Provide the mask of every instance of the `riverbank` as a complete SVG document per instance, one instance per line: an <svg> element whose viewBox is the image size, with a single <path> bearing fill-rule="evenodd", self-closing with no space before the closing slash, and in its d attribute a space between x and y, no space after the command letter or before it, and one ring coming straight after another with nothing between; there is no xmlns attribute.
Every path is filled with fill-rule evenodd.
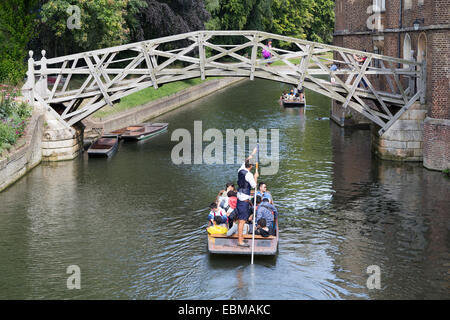
<svg viewBox="0 0 450 320"><path fill-rule="evenodd" d="M20 138L4 157L0 159L0 192L4 190L17 181L41 162L42 158L42 139L44 123L44 116L41 112L35 111L28 123L25 129L26 135Z"/></svg>
<svg viewBox="0 0 450 320"><path fill-rule="evenodd" d="M106 116L100 117L101 113L97 113L82 121L85 126L84 137L90 139L97 136L103 132L104 133L122 128L130 125L144 122L163 114L176 109L188 103L210 94L214 93L221 89L247 79L238 77L229 77L227 78L222 78L205 81L201 83L182 90L170 95L149 102L142 105L137 105L123 111L119 109L118 111L105 113Z"/></svg>
<svg viewBox="0 0 450 320"><path fill-rule="evenodd" d="M81 146L81 139L62 137L43 137L49 134L49 120L43 112L36 109L26 127L26 135L20 138L4 157L0 159L0 192L9 187L43 161L59 161L72 159L78 155ZM177 92L141 105L128 105L127 109L114 112L107 111L103 113L98 113L82 122L85 126L84 137L89 139L103 132L111 131L137 123L143 122L173 110L195 100L241 81L246 78L219 78L203 81L199 84L189 86ZM183 85L176 86L179 90ZM104 114L106 117L97 117Z"/></svg>

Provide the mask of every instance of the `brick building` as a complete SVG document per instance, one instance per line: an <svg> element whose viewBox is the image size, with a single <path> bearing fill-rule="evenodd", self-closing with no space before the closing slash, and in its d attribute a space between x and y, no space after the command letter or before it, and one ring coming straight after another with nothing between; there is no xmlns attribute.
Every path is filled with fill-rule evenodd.
<svg viewBox="0 0 450 320"><path fill-rule="evenodd" d="M421 61L425 58L427 69L426 108L426 117L423 122L423 165L429 169L442 170L450 167L450 102L449 95L450 69L450 0L335 0L335 11L336 19L335 24L334 45L373 52L389 56ZM339 112L339 104L333 103L333 113ZM377 14L371 10L375 7L380 9ZM376 85L383 88L383 82Z"/></svg>

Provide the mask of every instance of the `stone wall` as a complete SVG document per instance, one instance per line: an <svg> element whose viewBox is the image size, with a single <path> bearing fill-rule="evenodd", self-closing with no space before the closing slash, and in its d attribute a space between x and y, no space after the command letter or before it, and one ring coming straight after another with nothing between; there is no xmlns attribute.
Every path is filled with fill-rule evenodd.
<svg viewBox="0 0 450 320"><path fill-rule="evenodd" d="M45 115L45 119L44 130L42 138L42 161L58 161L71 160L78 156L82 148L82 127L68 128L56 117L53 110L46 110Z"/></svg>
<svg viewBox="0 0 450 320"><path fill-rule="evenodd" d="M441 170L450 169L450 120L446 119L436 119L427 117L424 122L424 135L426 138L424 141L424 159L423 164L426 168L434 170Z"/></svg>
<svg viewBox="0 0 450 320"><path fill-rule="evenodd" d="M41 162L42 156L41 143L41 139L43 131L44 117L42 113L38 111L35 111L32 116L26 128L26 135L19 140L15 145L22 145L14 150L3 159L0 159L0 191L2 191L19 179Z"/></svg>
<svg viewBox="0 0 450 320"><path fill-rule="evenodd" d="M424 134L423 135L424 126L424 122L427 112L427 107L419 103L415 103L380 137L377 133L378 128L374 125L372 127L372 147L373 151L379 158L388 160L411 161L423 161L423 156Z"/></svg>

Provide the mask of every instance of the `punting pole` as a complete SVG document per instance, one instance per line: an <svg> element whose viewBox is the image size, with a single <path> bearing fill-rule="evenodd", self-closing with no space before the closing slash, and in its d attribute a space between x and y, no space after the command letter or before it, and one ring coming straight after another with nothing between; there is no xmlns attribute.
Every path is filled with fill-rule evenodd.
<svg viewBox="0 0 450 320"><path fill-rule="evenodd" d="M254 258L254 248L255 234L255 230L256 212L256 200L257 184L255 187L254 199L253 222L252 239L252 243L251 260L251 264L253 264ZM256 173L258 170L259 152L259 143L257 143L256 163Z"/></svg>

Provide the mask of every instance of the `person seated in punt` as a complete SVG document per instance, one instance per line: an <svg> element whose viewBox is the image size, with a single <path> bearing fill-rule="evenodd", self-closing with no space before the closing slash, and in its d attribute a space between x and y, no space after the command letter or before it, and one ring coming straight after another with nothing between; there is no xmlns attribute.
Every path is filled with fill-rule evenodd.
<svg viewBox="0 0 450 320"><path fill-rule="evenodd" d="M228 198L227 194L225 190L220 190L217 196L216 197L216 201L215 201L218 207L224 209L226 212L228 205Z"/></svg>
<svg viewBox="0 0 450 320"><path fill-rule="evenodd" d="M225 224L222 223L222 220L220 216L215 216L213 220L213 226L211 226L207 228L207 232L210 234L226 234L228 230L228 229Z"/></svg>
<svg viewBox="0 0 450 320"><path fill-rule="evenodd" d="M300 100L302 103L304 100L304 89L302 88L298 91Z"/></svg>
<svg viewBox="0 0 450 320"><path fill-rule="evenodd" d="M270 203L272 204L273 202L272 197L270 193L267 189L267 185L266 183L261 181L258 186L258 190L259 189L256 193L256 196L260 196L262 198L260 199L268 198Z"/></svg>
<svg viewBox="0 0 450 320"><path fill-rule="evenodd" d="M227 197L227 193L230 191L236 191L235 188L234 183L230 182L229 181L226 185L226 186L225 190L222 190L222 195L223 197Z"/></svg>
<svg viewBox="0 0 450 320"><path fill-rule="evenodd" d="M228 204L227 215L228 215L233 211L236 209L237 203L237 192L235 191L230 191L227 193L228 199Z"/></svg>
<svg viewBox="0 0 450 320"><path fill-rule="evenodd" d="M234 211L230 214L229 219L231 222L231 226L228 230L227 232L227 236L231 236L237 233L238 231L238 217L236 211ZM245 223L243 229L243 234L248 234L249 232L249 224Z"/></svg>
<svg viewBox="0 0 450 320"><path fill-rule="evenodd" d="M256 209L256 222L257 224L260 219L264 218L266 222L267 227L269 228L270 232L271 235L275 235L276 230L276 220L278 216L278 212L276 208L271 204L269 203L269 199L267 198L262 199L258 196L256 201L258 205Z"/></svg>
<svg viewBox="0 0 450 320"><path fill-rule="evenodd" d="M264 237L267 237L271 235L270 229L266 224L266 220L263 218L262 218L258 220L258 223L256 227L255 234L256 235L260 235Z"/></svg>
<svg viewBox="0 0 450 320"><path fill-rule="evenodd" d="M210 224L213 224L215 217L219 217L221 219L221 223L222 223L226 224L228 219L227 215L224 209L221 208L216 205L218 204L214 202L210 204L210 212L208 216L208 221L209 219Z"/></svg>
<svg viewBox="0 0 450 320"><path fill-rule="evenodd" d="M229 211L228 196L228 192L232 191L236 191L233 183L229 182L226 185L226 189L224 190L220 190L218 196L217 194L216 201L217 205L225 210L229 214L228 209ZM232 211L231 209L230 213Z"/></svg>

